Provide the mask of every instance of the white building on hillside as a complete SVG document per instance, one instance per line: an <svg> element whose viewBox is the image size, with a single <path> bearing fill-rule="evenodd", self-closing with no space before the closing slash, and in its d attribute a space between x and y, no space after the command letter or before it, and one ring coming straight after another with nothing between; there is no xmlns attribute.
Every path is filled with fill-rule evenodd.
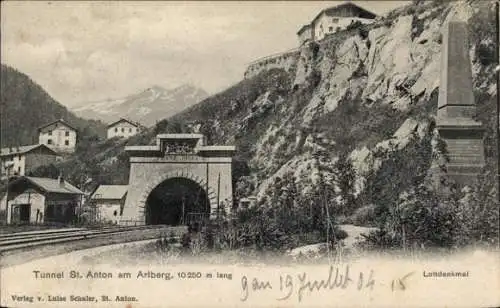
<svg viewBox="0 0 500 308"><path fill-rule="evenodd" d="M348 26L357 22L364 24L372 23L377 16L373 13L362 8L351 2L349 2L333 7L324 9L313 19L311 23L303 26L297 33L300 43L302 44L309 41L321 41L326 35L334 33L338 31L345 30Z"/></svg>
<svg viewBox="0 0 500 308"><path fill-rule="evenodd" d="M39 144L43 144L48 146L56 151L61 152L67 152L71 153L75 150L77 138L77 130L72 126L66 122L62 119L52 122L38 128L39 136Z"/></svg>
<svg viewBox="0 0 500 308"><path fill-rule="evenodd" d="M107 138L110 139L116 137L124 138L128 138L140 132L142 127L140 124L127 119L122 118L108 125L107 130Z"/></svg>
<svg viewBox="0 0 500 308"><path fill-rule="evenodd" d="M12 176L14 175L23 176L31 170L43 165L47 165L56 161L58 156L58 155L54 150L43 144L36 144L38 145L33 145L2 148L0 151L1 178L4 179L7 175Z"/></svg>

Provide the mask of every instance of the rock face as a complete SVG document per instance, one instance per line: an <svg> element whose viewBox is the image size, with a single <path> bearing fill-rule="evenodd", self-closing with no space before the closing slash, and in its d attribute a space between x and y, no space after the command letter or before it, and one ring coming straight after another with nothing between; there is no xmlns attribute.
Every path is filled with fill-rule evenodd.
<svg viewBox="0 0 500 308"><path fill-rule="evenodd" d="M469 2L429 2L423 6L410 6L374 23L339 33L320 42L302 46L296 63L289 70L270 69L245 80L226 91L210 98L178 115L174 119L204 123L205 131L209 130L216 143L236 144L241 159L247 161L255 188L254 192L261 201L278 178L293 178L299 191L306 194L317 190L318 181L324 181L336 191L340 189L332 180L341 156L347 154L356 172L355 193L358 197L370 187L387 177L408 183L398 183L397 192L405 190L414 176L429 170L439 137L434 128L437 110L441 60L442 30L446 23L457 16L468 21L468 31L471 36L470 45L467 51L472 57L472 83L475 95L482 98L477 101L480 119L488 127L486 149L487 163L493 164L496 144L494 132L495 88L493 55L495 38L489 29L494 29L493 6L484 1ZM395 166L396 157L402 157L404 163Z"/></svg>

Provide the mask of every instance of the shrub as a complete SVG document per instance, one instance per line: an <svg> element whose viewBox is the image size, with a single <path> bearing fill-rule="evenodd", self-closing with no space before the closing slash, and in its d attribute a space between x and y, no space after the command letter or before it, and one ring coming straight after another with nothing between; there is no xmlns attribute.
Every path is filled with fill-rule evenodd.
<svg viewBox="0 0 500 308"><path fill-rule="evenodd" d="M390 236L386 230L382 229L372 231L368 234L360 234L364 238L363 241L358 243L358 246L364 249L371 250L384 250L391 249L398 246L400 242L399 238L395 236Z"/></svg>
<svg viewBox="0 0 500 308"><path fill-rule="evenodd" d="M177 243L176 239L172 239L172 235L165 236L167 235L161 235L157 241L155 243L155 248L160 252L170 252L178 249L175 246L176 242Z"/></svg>
<svg viewBox="0 0 500 308"><path fill-rule="evenodd" d="M316 69L313 69L313 70L309 76L307 78L307 82L314 88L318 86L321 81L322 76L320 71Z"/></svg>
<svg viewBox="0 0 500 308"><path fill-rule="evenodd" d="M371 226L375 224L375 218L376 220L375 211L375 205L371 204L359 208L351 215L350 219L353 224L359 226Z"/></svg>
<svg viewBox="0 0 500 308"><path fill-rule="evenodd" d="M465 189L461 192L454 191L452 186L447 194L439 193L426 184L418 185L401 195L397 204L390 209L381 230L369 234L362 245L367 248L405 248L410 247L433 248L442 248L453 249L470 245L495 246L498 242L499 223L498 202L495 193L487 179L480 177L477 185L470 189ZM446 191L446 187L441 187L442 191Z"/></svg>
<svg viewBox="0 0 500 308"><path fill-rule="evenodd" d="M311 51L313 60L317 58L318 54L319 54L320 46L317 42L311 42L309 45L309 47Z"/></svg>
<svg viewBox="0 0 500 308"><path fill-rule="evenodd" d="M409 7L408 8L405 13L407 15L411 15L415 14L416 10L415 11L415 7L411 6Z"/></svg>
<svg viewBox="0 0 500 308"><path fill-rule="evenodd" d="M177 240L176 235L174 231L172 230L171 230L168 236L168 239L169 243L177 243L178 239Z"/></svg>
<svg viewBox="0 0 500 308"><path fill-rule="evenodd" d="M350 24L346 27L346 30L349 30L358 28L364 25L362 24L364 23L362 23L358 20Z"/></svg>
<svg viewBox="0 0 500 308"><path fill-rule="evenodd" d="M494 44L491 44L481 43L477 46L476 51L476 56L481 64L485 66L494 64L496 62L495 57L495 49Z"/></svg>
<svg viewBox="0 0 500 308"><path fill-rule="evenodd" d="M418 16L413 16L412 21L412 27L411 36L412 42L416 38L420 36L424 30L424 19L419 19Z"/></svg>
<svg viewBox="0 0 500 308"><path fill-rule="evenodd" d="M358 34L363 40L368 38L369 32L366 28L361 26L361 27L358 28ZM369 44L369 43L370 42L366 43ZM370 48L369 45L368 48Z"/></svg>

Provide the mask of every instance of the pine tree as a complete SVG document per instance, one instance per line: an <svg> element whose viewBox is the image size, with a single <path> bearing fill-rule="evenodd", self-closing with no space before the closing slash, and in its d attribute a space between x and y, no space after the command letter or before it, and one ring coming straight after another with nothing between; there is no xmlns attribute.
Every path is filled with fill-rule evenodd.
<svg viewBox="0 0 500 308"><path fill-rule="evenodd" d="M339 213L343 215L350 214L354 208L355 204L355 188L356 172L353 165L352 166L352 161L346 152L342 152L335 164L333 168L334 178L335 183L339 187L341 200L339 206Z"/></svg>

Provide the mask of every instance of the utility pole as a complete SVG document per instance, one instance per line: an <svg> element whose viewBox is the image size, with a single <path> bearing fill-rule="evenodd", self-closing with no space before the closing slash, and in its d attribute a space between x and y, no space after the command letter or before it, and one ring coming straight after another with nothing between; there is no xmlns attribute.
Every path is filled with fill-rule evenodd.
<svg viewBox="0 0 500 308"><path fill-rule="evenodd" d="M217 221L219 221L220 217L220 178L220 172L218 175L217 193Z"/></svg>
<svg viewBox="0 0 500 308"><path fill-rule="evenodd" d="M207 161L206 166L206 177L205 190L206 195L207 193L207 197L208 199L209 189L209 164ZM208 221L211 220L212 209L211 208L210 202L207 203L207 204L209 216L208 217Z"/></svg>
<svg viewBox="0 0 500 308"><path fill-rule="evenodd" d="M496 40L496 59L497 67L496 65L497 88L497 114L496 118L497 136L497 197L500 203L500 140L500 80L500 46L499 48L500 42L500 1L496 1L495 6L495 13L496 35L497 35Z"/></svg>
<svg viewBox="0 0 500 308"><path fill-rule="evenodd" d="M5 199L6 197L5 208L5 222L7 225L8 221L8 205L9 199L8 201L9 187L10 167L11 169L14 165L15 164L11 161L8 162L7 161L5 165L7 182L6 187L6 192Z"/></svg>
<svg viewBox="0 0 500 308"><path fill-rule="evenodd" d="M495 13L496 39L496 59L497 67L496 65L497 89L496 93L497 97L497 111L496 115L497 141L497 196L499 204L500 202L500 45L500 1L496 1L495 6ZM497 241L497 249L500 248L500 241ZM500 239L500 229L498 236Z"/></svg>
<svg viewBox="0 0 500 308"><path fill-rule="evenodd" d="M182 200L182 209L181 224L182 226L185 222L185 195L183 195Z"/></svg>

